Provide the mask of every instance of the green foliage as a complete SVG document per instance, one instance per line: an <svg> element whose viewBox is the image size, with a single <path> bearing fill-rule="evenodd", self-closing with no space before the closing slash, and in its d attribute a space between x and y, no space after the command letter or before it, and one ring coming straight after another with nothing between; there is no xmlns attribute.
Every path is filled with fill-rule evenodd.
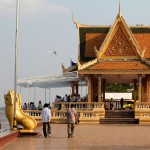
<svg viewBox="0 0 150 150"><path fill-rule="evenodd" d="M128 92L129 89L133 89L133 84L125 84L121 83L119 84L115 84L107 83L106 86L106 92Z"/></svg>
<svg viewBox="0 0 150 150"><path fill-rule="evenodd" d="M136 34L137 32L137 34L144 33L150 33L150 28L144 27L138 27L136 28L134 27L129 28L131 29L132 33Z"/></svg>
<svg viewBox="0 0 150 150"><path fill-rule="evenodd" d="M80 41L80 59L84 61L89 61L95 58L93 57L85 57L85 52L86 48L85 50L86 44L86 34L89 33L106 33L107 34L110 28L111 27L81 27L80 29L79 27Z"/></svg>

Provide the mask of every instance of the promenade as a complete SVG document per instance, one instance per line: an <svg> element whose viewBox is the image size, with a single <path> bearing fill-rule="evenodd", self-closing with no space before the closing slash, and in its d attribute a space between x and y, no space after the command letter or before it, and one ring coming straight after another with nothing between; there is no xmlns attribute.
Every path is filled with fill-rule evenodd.
<svg viewBox="0 0 150 150"><path fill-rule="evenodd" d="M51 124L52 131L52 135L51 138L45 138L42 133L42 127L39 127L34 130L40 132L40 135L36 136L30 136L19 137L14 141L9 144L6 145L2 148L0 150L150 150L150 126L146 125L98 125L100 124L92 125L86 125L82 124L76 125L75 130L75 137L73 138L68 138L67 135L67 128L66 124Z"/></svg>

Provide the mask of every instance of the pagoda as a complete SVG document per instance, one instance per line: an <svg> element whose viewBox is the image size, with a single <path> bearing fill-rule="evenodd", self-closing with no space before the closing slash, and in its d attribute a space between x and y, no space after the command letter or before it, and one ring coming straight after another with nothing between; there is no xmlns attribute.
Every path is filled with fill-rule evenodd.
<svg viewBox="0 0 150 150"><path fill-rule="evenodd" d="M106 83L123 83L128 84L133 83L134 87L134 92L133 96L135 101L142 102L150 102L150 41L150 26L136 25L138 26L128 26L128 25L122 15L120 9L120 3L118 13L115 20L113 24L109 26L100 26L86 25L78 23L73 17L73 21L78 31L78 38L79 44L77 70L80 77L85 79L87 81L88 89L88 102L95 102L95 97L98 96L98 102L102 102L105 101L105 95ZM139 93L137 98L136 93Z"/></svg>

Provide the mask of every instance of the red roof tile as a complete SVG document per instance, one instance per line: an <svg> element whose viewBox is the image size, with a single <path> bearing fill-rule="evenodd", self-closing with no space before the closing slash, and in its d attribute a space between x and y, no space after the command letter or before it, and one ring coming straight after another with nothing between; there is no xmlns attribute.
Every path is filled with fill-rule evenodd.
<svg viewBox="0 0 150 150"><path fill-rule="evenodd" d="M86 48L85 53L85 57L96 57L94 49L94 47L95 45L98 50L101 46L107 34L103 33L87 33L86 36L86 46L85 50Z"/></svg>
<svg viewBox="0 0 150 150"><path fill-rule="evenodd" d="M141 33L143 34L134 34L134 36L137 41L137 42L142 50L144 50L146 46L146 49L144 56L146 58L150 58L150 34L146 33Z"/></svg>
<svg viewBox="0 0 150 150"><path fill-rule="evenodd" d="M94 33L90 32L92 33L85 33L85 46L84 57L92 57L90 58L96 57L94 49L94 46L96 46L98 50L100 48L104 40L107 35L107 33ZM134 36L137 42L138 43L141 50L144 50L146 46L146 49L144 57L146 58L150 58L150 33L133 33Z"/></svg>
<svg viewBox="0 0 150 150"><path fill-rule="evenodd" d="M96 64L88 69L103 70L149 70L149 69L148 67L144 65L139 62L101 62L97 64Z"/></svg>

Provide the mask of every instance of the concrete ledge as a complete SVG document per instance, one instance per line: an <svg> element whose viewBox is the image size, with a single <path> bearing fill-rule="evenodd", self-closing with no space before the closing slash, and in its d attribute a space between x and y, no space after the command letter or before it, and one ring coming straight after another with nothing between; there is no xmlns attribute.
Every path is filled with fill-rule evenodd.
<svg viewBox="0 0 150 150"><path fill-rule="evenodd" d="M9 143L13 141L18 137L19 133L19 131L12 131L8 130L10 131L5 131L1 133L0 134L0 148Z"/></svg>
<svg viewBox="0 0 150 150"><path fill-rule="evenodd" d="M96 124L94 123L99 124L99 118L94 118L96 119L90 118L79 118L80 123L78 124ZM58 124L67 124L67 120L66 119L62 119L58 118L60 119L55 119L55 120L53 119L52 118L51 123Z"/></svg>
<svg viewBox="0 0 150 150"><path fill-rule="evenodd" d="M150 123L150 118L139 118L139 123L143 125L149 125Z"/></svg>
<svg viewBox="0 0 150 150"><path fill-rule="evenodd" d="M6 145L7 144L11 143L12 141L16 140L17 136L18 138L20 134L20 131L18 130L14 131L8 130L7 131L1 132L0 135L0 148ZM37 124L37 128L38 127L43 125L42 122L38 122Z"/></svg>

